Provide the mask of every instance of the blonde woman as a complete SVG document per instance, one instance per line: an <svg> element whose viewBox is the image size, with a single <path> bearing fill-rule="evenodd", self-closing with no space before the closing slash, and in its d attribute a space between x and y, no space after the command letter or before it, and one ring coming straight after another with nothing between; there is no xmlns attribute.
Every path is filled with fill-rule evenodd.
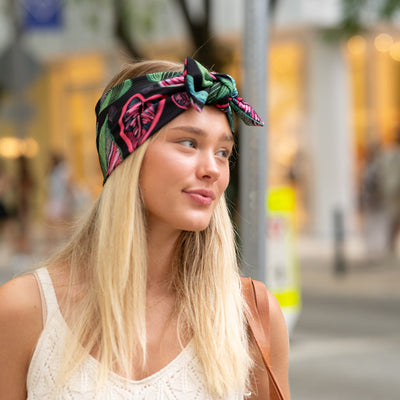
<svg viewBox="0 0 400 400"><path fill-rule="evenodd" d="M233 111L248 124L261 125L262 121L250 106L239 97L233 79L227 75L210 72L192 58L187 58L184 65L160 61L144 62L130 65L112 80L96 106L97 124L97 147L104 180L102 192L70 243L38 270L11 281L0 289L0 398L13 400L82 399L258 399L266 385L260 359L249 337L236 257L232 228L224 197L229 178L229 159L233 145ZM271 361L278 380L288 399L288 341L286 327L278 303L270 296Z"/></svg>

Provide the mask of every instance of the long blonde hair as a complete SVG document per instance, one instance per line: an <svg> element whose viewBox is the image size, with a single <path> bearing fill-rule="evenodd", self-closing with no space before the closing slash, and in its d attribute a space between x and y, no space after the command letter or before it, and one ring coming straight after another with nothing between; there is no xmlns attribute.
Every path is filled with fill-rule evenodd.
<svg viewBox="0 0 400 400"><path fill-rule="evenodd" d="M86 219L68 245L48 262L48 266L68 265L70 272L69 304L74 310L73 315L80 315L72 321L73 336L69 338L61 373L61 379L67 379L90 353L95 352L100 364L101 383L105 381L108 371L116 371L127 376L131 375L133 357L146 365L146 333L145 320L147 264L147 249L144 205L140 194L139 177L143 158L149 144L157 134L137 149L111 174ZM178 330L189 329L196 354L203 369L209 392L222 397L235 390L247 390L249 374L252 364L249 352L243 300L241 295L239 273L236 257L234 234L225 199L221 198L215 209L208 227L200 232L182 232L177 244L171 280L177 294ZM106 89L122 80L146 73L173 70L182 71L182 64L159 62L143 63L127 67ZM83 295L79 296L77 302L71 299L77 282L84 282Z"/></svg>

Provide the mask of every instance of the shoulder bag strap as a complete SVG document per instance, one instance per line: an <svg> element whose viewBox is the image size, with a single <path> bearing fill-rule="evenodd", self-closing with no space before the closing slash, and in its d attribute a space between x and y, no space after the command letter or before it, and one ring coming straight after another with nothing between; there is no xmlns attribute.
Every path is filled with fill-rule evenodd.
<svg viewBox="0 0 400 400"><path fill-rule="evenodd" d="M250 329L254 337L257 346L262 356L269 380L269 400L284 400L282 392L272 371L270 356L270 337L269 314L268 292L265 286L262 282L254 281L250 278L241 278L242 288L242 292L248 307L247 318Z"/></svg>

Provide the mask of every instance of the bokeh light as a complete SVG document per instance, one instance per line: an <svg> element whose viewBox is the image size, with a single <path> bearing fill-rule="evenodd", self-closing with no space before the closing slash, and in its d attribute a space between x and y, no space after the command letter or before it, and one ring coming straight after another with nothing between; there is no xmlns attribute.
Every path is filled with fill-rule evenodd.
<svg viewBox="0 0 400 400"><path fill-rule="evenodd" d="M22 139L13 137L4 137L0 139L0 157L12 159L17 158L21 156L25 156L29 158L35 157L39 150L39 144L35 139L31 138Z"/></svg>
<svg viewBox="0 0 400 400"><path fill-rule="evenodd" d="M376 50L380 52L386 52L390 50L394 42L393 38L388 34L384 33L381 33L375 38L374 43Z"/></svg>
<svg viewBox="0 0 400 400"><path fill-rule="evenodd" d="M362 36L358 35L352 37L348 40L347 45L349 52L354 55L359 55L365 52L366 48L366 41Z"/></svg>
<svg viewBox="0 0 400 400"><path fill-rule="evenodd" d="M390 48L390 55L394 60L399 61L400 61L400 41L396 41Z"/></svg>

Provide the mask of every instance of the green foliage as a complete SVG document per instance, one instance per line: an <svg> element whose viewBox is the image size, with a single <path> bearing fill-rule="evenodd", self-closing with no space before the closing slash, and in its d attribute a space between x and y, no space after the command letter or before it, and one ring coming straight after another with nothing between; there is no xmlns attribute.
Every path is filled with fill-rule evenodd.
<svg viewBox="0 0 400 400"><path fill-rule="evenodd" d="M144 1L136 0L126 0L124 3L124 16L125 26L130 26L130 33L138 35L138 32L143 35L149 35L153 30L156 23L156 18L154 17L164 11L165 3L163 0L148 0Z"/></svg>
<svg viewBox="0 0 400 400"><path fill-rule="evenodd" d="M98 10L102 8L105 4L112 2L114 0L93 0L89 1L85 0L71 0L78 4L81 10L81 16L83 20L91 29L96 30L100 29L101 25L99 16L99 12Z"/></svg>
<svg viewBox="0 0 400 400"><path fill-rule="evenodd" d="M376 18L378 20L391 20L400 9L400 0L380 0L372 2L369 0L342 0L342 5L343 15L342 19L336 27L323 30L323 37L328 40L339 40L348 38L355 35L365 33L368 29L363 19L363 15L368 14L369 11L375 12Z"/></svg>
<svg viewBox="0 0 400 400"><path fill-rule="evenodd" d="M388 0L384 1L379 11L379 14L381 18L386 19L391 19L396 12L400 9L400 0Z"/></svg>

